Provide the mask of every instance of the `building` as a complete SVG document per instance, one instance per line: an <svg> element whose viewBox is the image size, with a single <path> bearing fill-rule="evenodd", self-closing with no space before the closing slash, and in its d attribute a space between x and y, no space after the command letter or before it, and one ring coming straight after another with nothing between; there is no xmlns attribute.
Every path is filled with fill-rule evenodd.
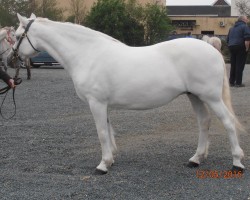
<svg viewBox="0 0 250 200"><path fill-rule="evenodd" d="M231 0L231 16L239 16L240 15L237 9L236 4L236 0Z"/></svg>
<svg viewBox="0 0 250 200"><path fill-rule="evenodd" d="M221 37L225 37L228 33L230 27L234 24L237 19L237 16L231 16L231 1L227 0L208 0L204 1L200 0L166 0L167 5L167 10L168 14L172 21L172 23L175 27L178 34L186 34L189 32L197 36L205 34L212 35L216 35Z"/></svg>
<svg viewBox="0 0 250 200"><path fill-rule="evenodd" d="M231 15L231 5L225 0L205 0L207 1L201 0L167 0L166 3L168 11L168 15L171 16L181 16L179 15L186 16L214 16L227 17Z"/></svg>

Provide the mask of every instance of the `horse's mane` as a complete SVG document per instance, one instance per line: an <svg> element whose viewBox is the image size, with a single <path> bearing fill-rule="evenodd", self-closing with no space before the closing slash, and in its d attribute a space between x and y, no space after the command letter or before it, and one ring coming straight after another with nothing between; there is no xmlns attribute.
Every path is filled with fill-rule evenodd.
<svg viewBox="0 0 250 200"><path fill-rule="evenodd" d="M1 29L3 29L7 31L11 31L15 32L15 30L13 26L9 27L10 26L6 26Z"/></svg>
<svg viewBox="0 0 250 200"><path fill-rule="evenodd" d="M57 25L64 25L69 26L69 29L67 30L72 30L73 27L76 30L74 31L84 32L82 31L86 32L90 32L93 36L93 34L97 36L97 37L101 37L105 38L114 42L117 42L122 44L123 43L118 40L110 36L103 33L89 28L78 24L76 24L69 22L58 22L52 21L46 18L36 18L37 21L45 24L48 23L48 24L53 23L53 27L55 27Z"/></svg>

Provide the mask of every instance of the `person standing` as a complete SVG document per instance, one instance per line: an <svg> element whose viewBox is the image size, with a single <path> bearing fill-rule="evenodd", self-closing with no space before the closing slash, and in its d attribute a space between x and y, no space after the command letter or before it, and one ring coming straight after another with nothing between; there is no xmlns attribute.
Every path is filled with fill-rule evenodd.
<svg viewBox="0 0 250 200"><path fill-rule="evenodd" d="M242 78L245 65L247 56L247 53L249 49L250 37L250 29L247 24L248 20L247 16L240 16L235 24L232 28L230 28L227 39L227 43L230 51L230 59L231 65L229 82L231 87L235 86L236 87L245 87L245 86L242 82Z"/></svg>
<svg viewBox="0 0 250 200"><path fill-rule="evenodd" d="M186 36L186 38L193 38L192 33L190 32L188 32Z"/></svg>
<svg viewBox="0 0 250 200"><path fill-rule="evenodd" d="M179 38L177 37L177 33L178 32L174 31L168 36L167 40L169 40L167 41L171 40Z"/></svg>

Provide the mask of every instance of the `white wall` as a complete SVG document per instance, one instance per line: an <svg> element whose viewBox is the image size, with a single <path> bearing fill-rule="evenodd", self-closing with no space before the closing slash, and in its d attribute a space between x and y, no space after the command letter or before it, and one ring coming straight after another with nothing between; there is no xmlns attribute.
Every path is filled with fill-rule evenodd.
<svg viewBox="0 0 250 200"><path fill-rule="evenodd" d="M239 16L239 13L237 9L235 3L237 3L235 2L239 0L232 0L231 0L231 16Z"/></svg>

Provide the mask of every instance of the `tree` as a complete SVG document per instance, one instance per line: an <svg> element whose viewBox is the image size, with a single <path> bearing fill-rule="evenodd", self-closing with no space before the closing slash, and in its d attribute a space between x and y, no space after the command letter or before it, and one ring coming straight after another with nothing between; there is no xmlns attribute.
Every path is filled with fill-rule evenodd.
<svg viewBox="0 0 250 200"><path fill-rule="evenodd" d="M48 18L52 20L56 20L58 21L62 20L63 16L63 10L57 7L57 1L55 0L41 0L41 2L39 4L37 3L35 8L34 9L35 13L41 17Z"/></svg>
<svg viewBox="0 0 250 200"><path fill-rule="evenodd" d="M109 35L129 45L135 45L143 42L143 27L128 13L126 9L126 5L124 0L98 0L91 9L87 15L85 19L85 25L95 30L100 31Z"/></svg>
<svg viewBox="0 0 250 200"><path fill-rule="evenodd" d="M0 24L3 26L16 26L18 21L17 18L16 13L21 13L19 14L25 15L30 12L29 11L30 7L29 6L29 1L25 0L0 0Z"/></svg>
<svg viewBox="0 0 250 200"><path fill-rule="evenodd" d="M85 25L91 28L105 33L129 45L137 46L154 44L155 43L165 40L167 33L172 30L169 18L167 16L165 8L155 4L152 5L148 4L145 9L140 5L136 4L136 0L128 0L126 4L124 0L98 0L87 15L85 21Z"/></svg>
<svg viewBox="0 0 250 200"><path fill-rule="evenodd" d="M243 15L250 16L250 4L249 0L240 0L236 1L236 6L240 14Z"/></svg>
<svg viewBox="0 0 250 200"><path fill-rule="evenodd" d="M142 22L143 22L143 8L139 3L138 5L136 0L128 0L125 2L127 2L125 6L126 6L126 11L131 19L129 24L127 25L130 26L130 29L126 28L131 31L127 33L128 38L130 35L130 41L131 42L127 43L133 46L141 46L145 44L144 41L144 26Z"/></svg>
<svg viewBox="0 0 250 200"><path fill-rule="evenodd" d="M125 6L124 1L114 0L98 0L91 9L89 14L86 16L85 23L89 27L94 29L105 33L117 39L123 40L121 29L125 19Z"/></svg>
<svg viewBox="0 0 250 200"><path fill-rule="evenodd" d="M84 5L84 0L69 0L70 4L70 12L72 15L68 18L72 18L74 20L73 22L78 24L82 24L83 23L86 10L86 7Z"/></svg>
<svg viewBox="0 0 250 200"><path fill-rule="evenodd" d="M63 15L62 16L63 12L62 10L57 8L56 5L56 0L43 0L39 3L35 0L0 0L0 22L1 26L17 26L18 22L17 18L16 13L29 17L31 13L34 13L40 16L50 18L48 19L57 20L61 20Z"/></svg>
<svg viewBox="0 0 250 200"><path fill-rule="evenodd" d="M169 18L167 15L166 8L162 6L160 6L156 4L147 4L144 10L144 15L143 20L145 31L145 41L147 45L149 45L157 43L165 40L167 35L172 29L171 23Z"/></svg>

